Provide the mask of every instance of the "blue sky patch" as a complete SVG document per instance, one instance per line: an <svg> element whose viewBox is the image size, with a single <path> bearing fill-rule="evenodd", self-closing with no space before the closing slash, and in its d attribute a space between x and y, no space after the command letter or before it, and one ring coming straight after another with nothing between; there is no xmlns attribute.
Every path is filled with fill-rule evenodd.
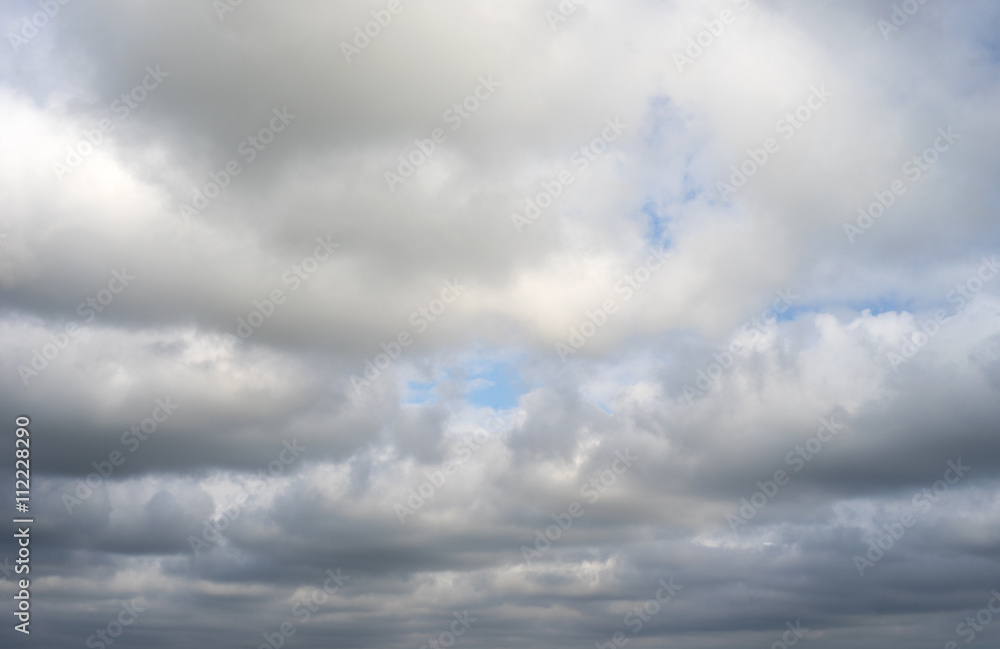
<svg viewBox="0 0 1000 649"><path fill-rule="evenodd" d="M469 372L468 378L470 387L467 397L470 404L482 407L491 407L498 410L510 409L517 406L519 397L526 392L519 372L516 366L507 362L477 364L474 370Z"/></svg>

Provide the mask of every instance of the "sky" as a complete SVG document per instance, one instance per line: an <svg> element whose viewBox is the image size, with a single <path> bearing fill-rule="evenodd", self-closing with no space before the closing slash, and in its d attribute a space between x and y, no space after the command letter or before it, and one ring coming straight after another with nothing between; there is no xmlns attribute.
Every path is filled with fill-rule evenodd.
<svg viewBox="0 0 1000 649"><path fill-rule="evenodd" d="M1000 566L1000 191L1000 6L990 1L588 0L352 0L348 2L237 0L13 0L0 6L0 138L0 425L5 441L0 492L10 517L30 516L30 562L20 563L16 522L0 548L4 647L502 649L739 648L884 649L989 647L1000 641ZM31 439L29 511L14 510L16 436Z"/></svg>

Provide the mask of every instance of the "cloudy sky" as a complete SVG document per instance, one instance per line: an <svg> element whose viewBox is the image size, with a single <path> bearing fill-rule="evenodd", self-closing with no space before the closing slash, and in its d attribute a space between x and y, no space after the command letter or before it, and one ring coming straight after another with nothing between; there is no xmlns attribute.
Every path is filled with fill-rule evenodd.
<svg viewBox="0 0 1000 649"><path fill-rule="evenodd" d="M0 192L0 419L6 442L0 493L14 517L14 420L31 419L31 637L18 633L6 608L0 639L4 646L252 648L726 648L808 646L815 649L995 646L1000 633L1000 472L1000 192L1000 6L988 1L378 0L268 2L264 0L13 0L0 6L6 41L0 55ZM4 596L14 602L16 545L10 535L1 548Z"/></svg>

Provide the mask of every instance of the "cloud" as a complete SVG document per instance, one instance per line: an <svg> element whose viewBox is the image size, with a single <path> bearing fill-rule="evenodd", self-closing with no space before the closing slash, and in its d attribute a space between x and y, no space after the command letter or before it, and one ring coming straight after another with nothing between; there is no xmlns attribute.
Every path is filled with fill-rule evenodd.
<svg viewBox="0 0 1000 649"><path fill-rule="evenodd" d="M0 61L0 103L10 155L0 165L0 411L31 419L33 475L32 630L48 646L104 646L125 603L139 614L116 641L131 646L247 647L281 636L290 645L421 647L440 640L463 614L475 618L454 646L693 646L779 646L794 627L818 648L959 642L961 622L984 607L999 580L997 526L1000 282L996 282L997 10L990 4L719 2L440 2L160 3L111 0L95 4L14 3L0 10L11 49ZM949 462L972 468L943 492ZM350 577L332 594L323 590L330 571ZM667 602L656 600L662 582L681 586ZM14 471L6 468L2 491L13 500ZM975 638L989 643L1000 627L986 624ZM3 570L5 591L16 592L13 571Z"/></svg>

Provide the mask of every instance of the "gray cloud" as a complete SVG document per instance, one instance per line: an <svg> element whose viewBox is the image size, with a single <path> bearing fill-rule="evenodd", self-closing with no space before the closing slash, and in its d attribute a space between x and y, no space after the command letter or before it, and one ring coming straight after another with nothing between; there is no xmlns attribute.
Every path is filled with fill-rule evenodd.
<svg viewBox="0 0 1000 649"><path fill-rule="evenodd" d="M9 429L19 414L31 417L32 633L44 646L127 646L252 647L261 646L420 647L455 636L454 647L583 646L682 647L787 646L795 627L810 648L954 646L1000 639L1000 625L974 620L1000 585L997 525L1000 284L996 275L997 9L987 2L964 3L618 2L347 3L53 2L15 2L0 9L10 48L0 59L0 96L9 155L0 166L0 412ZM16 545L2 547L3 592L14 594ZM0 493L13 501L14 470L3 464ZM370 37L347 62L341 43L354 41L359 29ZM826 103L796 113L820 87ZM668 601L656 601L663 583L680 586ZM123 609L137 615L114 636ZM324 591L331 572L350 578ZM7 623L2 642L23 638Z"/></svg>

